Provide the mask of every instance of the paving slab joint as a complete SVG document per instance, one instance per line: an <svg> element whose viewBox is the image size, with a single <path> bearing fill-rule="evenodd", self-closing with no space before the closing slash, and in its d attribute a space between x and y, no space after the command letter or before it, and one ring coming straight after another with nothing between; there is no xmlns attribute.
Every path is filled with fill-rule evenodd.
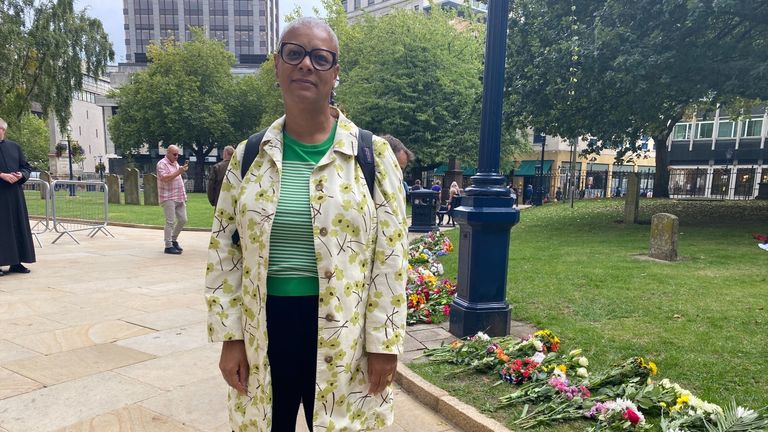
<svg viewBox="0 0 768 432"><path fill-rule="evenodd" d="M471 406L450 395L444 390L426 381L401 362L398 366L395 380L405 392L409 393L415 399L450 422L455 426L465 432L512 432L495 420L487 417Z"/></svg>

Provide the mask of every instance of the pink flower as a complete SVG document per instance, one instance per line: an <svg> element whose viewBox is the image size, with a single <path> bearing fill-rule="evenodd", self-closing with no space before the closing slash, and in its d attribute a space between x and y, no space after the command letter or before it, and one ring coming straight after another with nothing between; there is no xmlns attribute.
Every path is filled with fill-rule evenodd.
<svg viewBox="0 0 768 432"><path fill-rule="evenodd" d="M445 316L449 316L450 312L450 306L448 305L443 305L443 313Z"/></svg>

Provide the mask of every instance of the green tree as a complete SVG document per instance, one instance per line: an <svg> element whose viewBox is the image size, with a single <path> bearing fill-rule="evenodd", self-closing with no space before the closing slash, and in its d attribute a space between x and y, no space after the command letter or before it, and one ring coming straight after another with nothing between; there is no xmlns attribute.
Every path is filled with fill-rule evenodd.
<svg viewBox="0 0 768 432"><path fill-rule="evenodd" d="M51 112L55 115L60 125L68 124L73 93L83 88L83 73L95 77L102 75L108 62L114 59L112 47L100 21L87 15L85 11L75 12L72 0L0 0L0 42L4 48L0 52L0 114L10 121L20 122L26 113L30 111L32 102L39 102L45 115Z"/></svg>
<svg viewBox="0 0 768 432"><path fill-rule="evenodd" d="M21 147L29 163L38 170L49 170L49 161L48 157L49 149L49 132L45 121L30 113L26 112L19 121L13 120L9 122L9 127L7 135L9 140L16 141Z"/></svg>
<svg viewBox="0 0 768 432"><path fill-rule="evenodd" d="M641 0L630 2L615 0L565 2L553 0L519 0L512 7L508 34L506 110L509 114L506 121L517 127L534 127L556 135L574 138L590 135L599 139L587 151L598 152L605 148L617 149L617 158L641 153L636 141L643 135L651 136L656 144L656 177L654 196L668 196L668 160L666 142L675 124L689 112L694 104L718 104L741 98L767 98L768 82L765 78L765 65L768 58L768 21L764 20L768 4L754 2L705 0L693 2L673 0Z"/></svg>
<svg viewBox="0 0 768 432"><path fill-rule="evenodd" d="M421 165L433 167L454 157L470 162L476 159L482 86L481 80L484 39L484 27L471 21L458 20L454 13L435 7L430 14L403 11L380 17L365 16L360 23L341 31L343 35L340 59L341 70L338 100L341 106L358 125L376 132L391 134L398 137L415 152Z"/></svg>
<svg viewBox="0 0 768 432"><path fill-rule="evenodd" d="M184 43L167 40L160 44L152 44L147 51L151 62L147 69L134 75L132 81L113 93L120 105L119 111L111 120L109 126L113 141L120 150L128 153L140 151L145 144L151 146L176 144L192 151L198 161L203 161L215 147L238 143L257 130L261 107L258 95L246 93L257 83L252 78L234 78L230 70L235 61L233 54L226 50L220 41L207 39L201 29L194 29L192 40ZM195 191L203 191L204 163L196 163L193 175Z"/></svg>

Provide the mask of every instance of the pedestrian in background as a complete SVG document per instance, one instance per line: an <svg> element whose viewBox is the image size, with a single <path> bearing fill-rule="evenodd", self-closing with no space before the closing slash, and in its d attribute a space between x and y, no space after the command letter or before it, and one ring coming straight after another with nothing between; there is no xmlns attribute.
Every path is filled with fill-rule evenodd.
<svg viewBox="0 0 768 432"><path fill-rule="evenodd" d="M317 18L301 17L286 25L274 57L276 74L286 113L265 131L253 160L240 167L248 144L238 145L224 181L211 234L206 281L209 340L223 343L219 365L229 388L230 428L239 432L257 431L294 432L300 404L309 429L317 432L335 430L359 431L381 429L393 422L394 402L393 381L399 354L403 352L406 312L405 286L408 266L406 213L401 170L389 144L378 136L372 138L375 173L372 193L357 162L359 128L328 102L339 72L339 44L333 29Z"/></svg>
<svg viewBox="0 0 768 432"><path fill-rule="evenodd" d="M227 171L231 157L235 150L233 146L226 146L223 150L222 161L220 161L213 166L207 183L207 196L210 204L215 207L219 196L222 183Z"/></svg>
<svg viewBox="0 0 768 432"><path fill-rule="evenodd" d="M24 193L22 186L30 177L31 169L20 147L16 142L4 139L8 124L0 117L0 267L8 265L9 269L4 271L0 268L0 277L8 273L27 273L31 271L21 263L34 263L36 259Z"/></svg>
<svg viewBox="0 0 768 432"><path fill-rule="evenodd" d="M179 255L183 250L178 242L178 237L187 221L186 202L187 196L182 175L187 172L189 165L187 160L183 166L178 165L179 149L176 145L169 145L165 157L158 162L156 168L159 204L163 209L165 218L164 237L165 246L164 253Z"/></svg>
<svg viewBox="0 0 768 432"><path fill-rule="evenodd" d="M405 170L409 162L415 160L415 155L398 139L388 134L382 136L389 144L396 157L402 172L405 173ZM410 188L405 180L403 180L403 186L407 197L410 192Z"/></svg>

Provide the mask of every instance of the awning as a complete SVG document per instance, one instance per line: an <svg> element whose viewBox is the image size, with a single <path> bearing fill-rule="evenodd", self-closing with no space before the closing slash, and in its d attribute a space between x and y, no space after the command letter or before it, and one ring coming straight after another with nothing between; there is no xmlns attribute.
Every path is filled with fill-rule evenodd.
<svg viewBox="0 0 768 432"><path fill-rule="evenodd" d="M443 164L434 169L434 176L444 176L448 170L447 164ZM462 166L460 169L462 170L464 176L474 176L477 172L475 168Z"/></svg>
<svg viewBox="0 0 768 432"><path fill-rule="evenodd" d="M519 168L515 169L514 176L534 176L536 173L536 167L542 162L539 160L525 160L521 162ZM553 163L553 160L545 160L543 167L543 173L549 172Z"/></svg>

